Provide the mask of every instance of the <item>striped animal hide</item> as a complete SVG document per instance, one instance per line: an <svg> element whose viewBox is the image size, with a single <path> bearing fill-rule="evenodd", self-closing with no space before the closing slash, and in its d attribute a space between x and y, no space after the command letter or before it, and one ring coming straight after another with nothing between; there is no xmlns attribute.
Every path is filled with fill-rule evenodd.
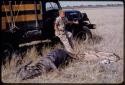
<svg viewBox="0 0 125 85"><path fill-rule="evenodd" d="M36 77L36 76L41 75L47 72L48 71L53 70L57 72L58 72L58 69L57 68L61 65L65 63L67 61L73 58L71 58L71 57L67 52L67 51L61 49L58 49L54 50L48 53L48 55L40 59L39 60L37 63L32 66L31 64L31 66L29 65L33 62L30 62L27 64L19 68L17 72L17 76L18 74L19 76L22 80L24 80Z"/></svg>

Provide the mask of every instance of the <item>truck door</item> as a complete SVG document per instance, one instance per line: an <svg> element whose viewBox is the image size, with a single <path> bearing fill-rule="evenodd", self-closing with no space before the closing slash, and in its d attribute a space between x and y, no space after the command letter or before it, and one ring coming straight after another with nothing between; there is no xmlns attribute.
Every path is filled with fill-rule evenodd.
<svg viewBox="0 0 125 85"><path fill-rule="evenodd" d="M56 32L54 31L54 22L56 17L58 16L58 12L61 9L61 7L60 5L59 2L50 2L50 1L49 2L44 2L44 11L43 12L44 27L46 32L45 32L47 37L50 37L50 38L52 37L55 36L54 32ZM51 37L50 36L51 36Z"/></svg>

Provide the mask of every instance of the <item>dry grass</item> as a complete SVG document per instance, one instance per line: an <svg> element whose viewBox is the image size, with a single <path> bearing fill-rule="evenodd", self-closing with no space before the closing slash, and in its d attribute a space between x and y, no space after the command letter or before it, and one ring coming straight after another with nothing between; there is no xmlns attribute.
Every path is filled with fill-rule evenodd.
<svg viewBox="0 0 125 85"><path fill-rule="evenodd" d="M79 42L75 40L74 42L75 46L77 52L80 51L80 53L86 52L92 50L96 51L100 51L113 52L117 54L121 57L121 60L117 62L112 63L105 66L102 65L97 62L99 61L86 61L85 62L84 57L79 61L74 61L69 63L69 65L59 69L62 74L57 76L56 73L52 72L49 72L46 77L44 74L42 77L42 75L33 79L30 79L25 81L21 81L17 78L16 77L15 73L14 73L17 68L15 65L15 63L17 63L18 58L14 58L17 56L19 57L21 55L13 55L13 58L10 65L7 64L7 69L4 69L2 66L2 81L5 82L10 83L14 83L19 82L24 83L28 82L29 83L121 83L123 80L123 7L111 7L109 8L87 8L83 10L81 9L76 9L82 11L83 13L83 11L87 13L89 17L91 22L96 24L98 29L92 30L93 34L93 39L88 42L79 41ZM28 50L22 62L24 63L30 60L34 60L34 61L39 58L39 56L37 52L35 47L32 47L34 48ZM53 49L60 48L61 48L61 45L57 45L53 47L53 48L49 46L44 48L44 50L40 49L44 56L45 55L50 51Z"/></svg>

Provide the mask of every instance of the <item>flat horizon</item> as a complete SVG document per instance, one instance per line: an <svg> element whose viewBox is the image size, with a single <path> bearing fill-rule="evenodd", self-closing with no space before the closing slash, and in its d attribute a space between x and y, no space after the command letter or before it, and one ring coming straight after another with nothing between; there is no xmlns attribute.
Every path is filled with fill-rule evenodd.
<svg viewBox="0 0 125 85"><path fill-rule="evenodd" d="M123 5L123 2L119 1L59 1L62 7L71 6L78 6L82 5L86 6L91 5L108 5L111 4L109 5L113 4L114 5L119 4Z"/></svg>

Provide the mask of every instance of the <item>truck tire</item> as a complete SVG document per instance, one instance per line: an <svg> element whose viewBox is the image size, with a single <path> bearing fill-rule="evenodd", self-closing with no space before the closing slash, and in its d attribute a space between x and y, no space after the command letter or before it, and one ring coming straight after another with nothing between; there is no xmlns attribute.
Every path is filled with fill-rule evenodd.
<svg viewBox="0 0 125 85"><path fill-rule="evenodd" d="M92 33L90 29L86 26L85 27L84 25L83 30L85 33L85 41L92 38Z"/></svg>
<svg viewBox="0 0 125 85"><path fill-rule="evenodd" d="M85 26L84 26L81 31L76 34L76 38L81 39L79 40L89 41L87 40L92 38L92 34L89 28Z"/></svg>

